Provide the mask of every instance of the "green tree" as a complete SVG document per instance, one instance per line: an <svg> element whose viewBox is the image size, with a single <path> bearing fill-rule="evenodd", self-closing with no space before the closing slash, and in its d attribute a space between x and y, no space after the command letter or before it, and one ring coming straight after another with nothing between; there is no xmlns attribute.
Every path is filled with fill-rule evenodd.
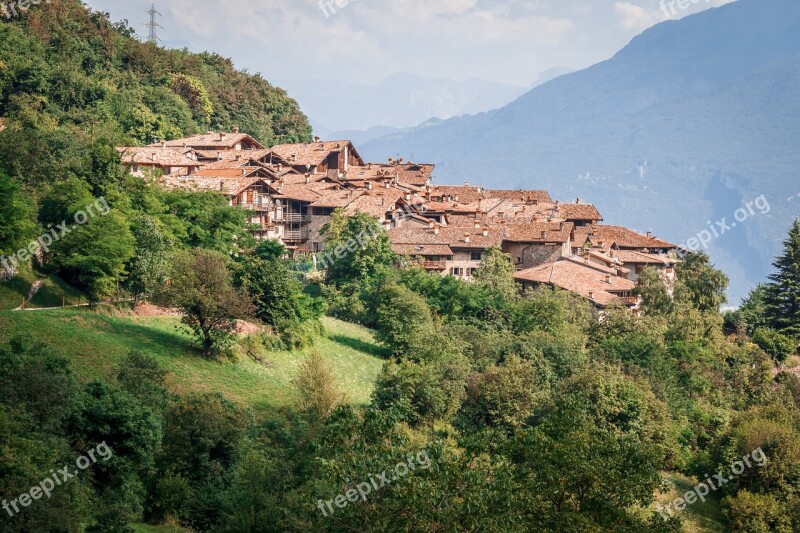
<svg viewBox="0 0 800 533"><path fill-rule="evenodd" d="M290 325L302 322L315 317L315 312L312 299L303 292L302 284L294 278L283 261L276 259L267 261L256 258L250 258L242 263L236 271L236 283L252 297L256 311L256 316L263 322L280 331Z"/></svg>
<svg viewBox="0 0 800 533"><path fill-rule="evenodd" d="M311 354L301 364L296 375L292 381L300 396L300 407L304 410L312 411L321 418L326 418L337 406L346 402L347 400L338 383L331 364L317 350L313 350Z"/></svg>
<svg viewBox="0 0 800 533"><path fill-rule="evenodd" d="M431 342L435 329L430 309L424 299L412 291L400 285L390 283L380 287L376 315L376 338L390 349L398 357L419 356L424 346Z"/></svg>
<svg viewBox="0 0 800 533"><path fill-rule="evenodd" d="M265 240L259 242L254 251L254 255L260 259L266 261L281 259L287 254L287 250L280 240Z"/></svg>
<svg viewBox="0 0 800 533"><path fill-rule="evenodd" d="M19 249L27 247L31 239L35 238L36 231L31 200L24 195L19 185L6 175L0 173L0 256L10 256L16 253Z"/></svg>
<svg viewBox="0 0 800 533"><path fill-rule="evenodd" d="M125 266L134 254L135 239L131 233L129 223L125 215L117 211L112 211L104 216L91 219L87 224L73 228L69 234L53 245L53 255L52 264L63 273L64 277L87 292L92 301L99 301L104 297L111 295L117 290L125 275Z"/></svg>
<svg viewBox="0 0 800 533"><path fill-rule="evenodd" d="M520 427L528 422L541 402L548 397L552 375L547 365L536 365L512 355L500 364L491 367L481 374L473 374L468 378L467 391L467 399L462 408L461 415L471 424L476 424L479 428L485 425L502 427L508 429Z"/></svg>
<svg viewBox="0 0 800 533"><path fill-rule="evenodd" d="M134 221L132 231L135 242L135 254L128 267L128 276L126 282L126 287L134 297L134 306L142 298L146 298L166 281L171 244L153 217L144 214L137 217Z"/></svg>
<svg viewBox="0 0 800 533"><path fill-rule="evenodd" d="M186 526L198 531L208 531L218 524L223 514L224 495L235 467L244 448L245 440L252 427L252 417L220 394L206 394L180 398L168 411L163 446L158 460L159 471L165 474L158 482L157 497L150 504L154 510L174 510L178 508L181 512L176 517ZM187 500L181 501L175 498L179 495L189 496Z"/></svg>
<svg viewBox="0 0 800 533"><path fill-rule="evenodd" d="M635 294L641 298L641 306L643 311L649 315L666 315L670 313L672 309L672 299L670 295L665 282L658 269L651 267L646 267L641 274L636 284Z"/></svg>
<svg viewBox="0 0 800 533"><path fill-rule="evenodd" d="M253 314L253 306L248 295L234 288L232 284L232 276L225 257L218 253L201 249L196 249L178 254L173 261L169 282L158 295L158 300L170 306L181 308L183 316L182 322L192 330L201 342L204 356L220 355L222 350L228 346L233 338L237 319L245 318Z"/></svg>
<svg viewBox="0 0 800 533"><path fill-rule="evenodd" d="M784 243L784 252L772 263L777 272L769 276L770 281L767 285L765 299L766 313L770 324L774 329L791 336L800 338L800 219L795 219L787 239Z"/></svg>
<svg viewBox="0 0 800 533"><path fill-rule="evenodd" d="M373 405L380 410L392 411L413 425L430 424L432 428L436 420L449 421L459 409L464 398L466 378L470 366L464 357L450 357L420 362L404 361L398 362L394 360L387 362L378 378L373 395Z"/></svg>
<svg viewBox="0 0 800 533"><path fill-rule="evenodd" d="M476 283L485 287L495 294L502 300L509 302L517 296L519 291L513 276L515 271L509 255L504 253L497 245L484 253L480 266L473 276Z"/></svg>
<svg viewBox="0 0 800 533"><path fill-rule="evenodd" d="M393 266L395 259L388 236L376 218L367 214L358 212L351 216L346 215L343 211L337 210L326 225L320 230L325 242L324 250L318 257L319 267L327 271L329 280L338 284L359 280L365 281L376 277L378 273L385 271Z"/></svg>
<svg viewBox="0 0 800 533"><path fill-rule="evenodd" d="M730 518L730 525L732 533L791 533L796 530L792 528L792 520L785 507L775 496L767 494L754 494L744 489L734 497L729 497L724 500L725 514Z"/></svg>
<svg viewBox="0 0 800 533"><path fill-rule="evenodd" d="M204 126L208 125L214 112L214 107L209 97L207 90L201 81L195 77L183 74L174 74L171 79L171 89L186 102L192 110L196 119Z"/></svg>
<svg viewBox="0 0 800 533"><path fill-rule="evenodd" d="M675 290L676 300L685 300L701 311L717 313L720 307L727 301L726 292L729 282L728 277L712 265L709 255L702 252L695 252L685 256L682 262L678 263L676 267L677 281Z"/></svg>
<svg viewBox="0 0 800 533"><path fill-rule="evenodd" d="M752 340L756 344L763 350L778 364L782 363L791 356L795 354L797 350L797 341L794 339L769 328L759 328L754 332Z"/></svg>

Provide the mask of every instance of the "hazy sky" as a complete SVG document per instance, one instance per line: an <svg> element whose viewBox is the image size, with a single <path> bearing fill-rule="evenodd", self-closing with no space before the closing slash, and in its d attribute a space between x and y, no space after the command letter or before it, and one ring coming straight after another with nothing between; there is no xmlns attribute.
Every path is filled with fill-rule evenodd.
<svg viewBox="0 0 800 533"><path fill-rule="evenodd" d="M194 51L212 50L233 58L236 66L261 73L269 80L320 78L375 83L396 72L457 79L480 78L528 86L545 70L552 67L583 68L610 57L645 28L671 18L676 19L732 0L610 0L323 0L334 6L321 9L319 0L156 0L156 8L162 13L160 36L169 47L187 47ZM127 19L140 35L146 35L148 0L85 0L91 8L110 12L113 20Z"/></svg>

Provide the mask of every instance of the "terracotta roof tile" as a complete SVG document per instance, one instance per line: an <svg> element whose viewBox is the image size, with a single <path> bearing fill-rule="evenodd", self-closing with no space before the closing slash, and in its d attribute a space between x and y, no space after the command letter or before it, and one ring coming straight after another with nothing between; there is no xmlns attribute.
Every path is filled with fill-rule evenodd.
<svg viewBox="0 0 800 533"><path fill-rule="evenodd" d="M181 151L163 147L159 145L155 147L121 147L115 148L120 154L122 163L128 165L145 165L169 167L200 167L202 164L183 154Z"/></svg>
<svg viewBox="0 0 800 533"><path fill-rule="evenodd" d="M630 306L632 301L626 301L611 292L621 293L633 291L635 287L634 283L626 278L605 274L587 266L571 261L562 260L519 271L514 276L516 280L548 284L573 292L593 301L597 306L606 307L615 302L620 302Z"/></svg>

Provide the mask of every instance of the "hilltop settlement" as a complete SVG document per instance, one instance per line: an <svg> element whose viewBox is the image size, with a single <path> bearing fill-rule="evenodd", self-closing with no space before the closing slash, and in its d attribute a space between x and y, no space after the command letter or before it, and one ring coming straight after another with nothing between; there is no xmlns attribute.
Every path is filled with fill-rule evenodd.
<svg viewBox="0 0 800 533"><path fill-rule="evenodd" d="M190 191L213 191L228 198L229 204L247 210L256 239L279 240L293 255L319 255L324 247L320 231L337 209L351 215L360 212L376 217L387 231L395 252L419 263L427 270L469 281L488 250L497 247L510 256L516 268L515 279L523 289L544 284L571 291L591 301L599 310L618 303L634 310L639 306L633 291L639 276L647 266L658 269L669 288L673 286L680 248L676 245L620 226L602 224L603 218L595 207L578 199L573 202L554 201L545 190L495 190L469 185L433 185L434 165L391 159L384 163L365 162L350 141L321 141L265 147L249 135L235 129L231 132L214 132L138 147L118 147L123 163L134 175L157 180L163 188Z"/></svg>

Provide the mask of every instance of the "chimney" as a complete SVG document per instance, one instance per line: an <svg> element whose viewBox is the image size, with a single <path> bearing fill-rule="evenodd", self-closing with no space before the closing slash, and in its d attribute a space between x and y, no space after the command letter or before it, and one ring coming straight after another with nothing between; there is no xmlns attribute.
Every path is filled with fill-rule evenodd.
<svg viewBox="0 0 800 533"><path fill-rule="evenodd" d="M653 236L652 231L648 231L647 233L647 237L650 238L654 237Z"/></svg>
<svg viewBox="0 0 800 533"><path fill-rule="evenodd" d="M161 147L162 149L167 147L167 144L165 140L162 140L161 143Z"/></svg>
<svg viewBox="0 0 800 533"><path fill-rule="evenodd" d="M222 191L224 190L224 181L220 180L219 186L219 190Z"/></svg>
<svg viewBox="0 0 800 533"><path fill-rule="evenodd" d="M482 234L484 237L488 237L489 233L489 232L488 228L484 228L482 232Z"/></svg>
<svg viewBox="0 0 800 533"><path fill-rule="evenodd" d="M233 132L234 134L238 134L239 132L240 131L238 126L234 126L233 128Z"/></svg>
<svg viewBox="0 0 800 533"><path fill-rule="evenodd" d="M219 141L223 141L225 138L225 133L221 132L219 134Z"/></svg>
<svg viewBox="0 0 800 533"><path fill-rule="evenodd" d="M306 184L310 184L310 175L308 174L306 174L305 178L305 182Z"/></svg>
<svg viewBox="0 0 800 533"><path fill-rule="evenodd" d="M430 220L429 223L429 228L432 229L435 227L435 222L432 220Z"/></svg>
<svg viewBox="0 0 800 533"><path fill-rule="evenodd" d="M296 154L292 154L291 157L292 162L296 162L297 160L297 156Z"/></svg>
<svg viewBox="0 0 800 533"><path fill-rule="evenodd" d="M237 161L241 161L241 156L242 155L238 154L235 156L235 160Z"/></svg>
<svg viewBox="0 0 800 533"><path fill-rule="evenodd" d="M547 231L543 230L541 232L541 237L542 239L546 239L546 232Z"/></svg>
<svg viewBox="0 0 800 533"><path fill-rule="evenodd" d="M595 294L593 291L589 291L589 299L594 300Z"/></svg>
<svg viewBox="0 0 800 533"><path fill-rule="evenodd" d="M612 284L611 277L611 275L605 275L605 282L609 284Z"/></svg>
<svg viewBox="0 0 800 533"><path fill-rule="evenodd" d="M440 231L440 228L437 226L435 226L434 229L434 235L439 235Z"/></svg>
<svg viewBox="0 0 800 533"><path fill-rule="evenodd" d="M379 205L384 206L385 204L385 198L383 197L381 197L381 204Z"/></svg>
<svg viewBox="0 0 800 533"><path fill-rule="evenodd" d="M537 206L538 206L538 202L539 203L538 199L533 199L532 201L532 205Z"/></svg>
<svg viewBox="0 0 800 533"><path fill-rule="evenodd" d="M578 197L576 200L576 204L581 204L581 198Z"/></svg>
<svg viewBox="0 0 800 533"><path fill-rule="evenodd" d="M222 158L222 152L218 151L217 156L217 161L222 160L223 156Z"/></svg>
<svg viewBox="0 0 800 533"><path fill-rule="evenodd" d="M282 172L282 165L280 162L277 167L277 169L279 173Z"/></svg>
<svg viewBox="0 0 800 533"><path fill-rule="evenodd" d="M405 200L408 201L412 200L411 199L411 194L406 194L405 196Z"/></svg>
<svg viewBox="0 0 800 533"><path fill-rule="evenodd" d="M315 143L319 143L320 141L320 137L318 136L314 136L314 141Z"/></svg>
<svg viewBox="0 0 800 533"><path fill-rule="evenodd" d="M156 162L157 158L156 152L152 152L151 155L151 160Z"/></svg>
<svg viewBox="0 0 800 533"><path fill-rule="evenodd" d="M367 189L369 190L373 190L373 185L370 181L367 185Z"/></svg>
<svg viewBox="0 0 800 533"><path fill-rule="evenodd" d="M386 182L385 184L385 188L388 189L390 189L390 182Z"/></svg>
<svg viewBox="0 0 800 533"><path fill-rule="evenodd" d="M464 184L465 187L469 187L469 185L468 181L465 181Z"/></svg>
<svg viewBox="0 0 800 533"><path fill-rule="evenodd" d="M470 241L470 235L469 233L465 233L464 236L464 241L465 243L469 243Z"/></svg>

